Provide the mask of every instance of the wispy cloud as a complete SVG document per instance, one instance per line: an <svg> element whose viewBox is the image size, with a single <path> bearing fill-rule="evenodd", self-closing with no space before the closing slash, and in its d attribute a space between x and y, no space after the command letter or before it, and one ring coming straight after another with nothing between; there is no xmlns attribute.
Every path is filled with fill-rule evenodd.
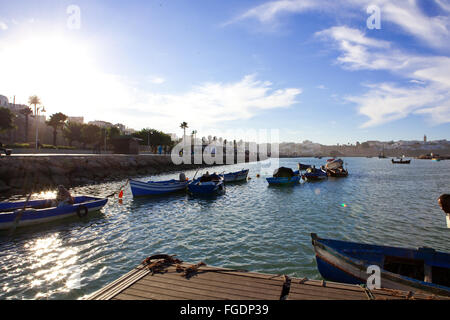
<svg viewBox="0 0 450 320"><path fill-rule="evenodd" d="M3 30L4 31L8 29L8 25L4 22L0 21L0 30Z"/></svg>
<svg viewBox="0 0 450 320"><path fill-rule="evenodd" d="M442 56L424 56L406 53L387 42L368 38L362 31L342 26L324 30L315 34L323 40L336 44L340 54L335 61L346 69L357 70L385 70L408 79L412 85L406 86L393 83L382 83L367 85L369 89L364 95L347 97L346 100L357 104L359 113L370 119L361 126L366 127L378 125L403 118L413 113L429 115L434 123L438 124L448 122L448 114L450 110L450 105L444 102L450 100L450 58Z"/></svg>
<svg viewBox="0 0 450 320"><path fill-rule="evenodd" d="M283 15L292 14L301 14L312 11L327 13L330 17L337 16L341 17L354 14L365 15L365 9L371 5L375 5L380 8L382 21L392 23L399 27L402 31L415 37L425 42L432 47L449 47L450 27L450 17L444 14L433 16L428 16L420 7L418 1L392 0L347 0L343 1L315 0L279 0L267 2L249 9L245 12L235 17L225 24L234 23L250 19L255 19L263 24L277 24ZM450 12L450 2L443 0L435 0L436 4L444 11Z"/></svg>

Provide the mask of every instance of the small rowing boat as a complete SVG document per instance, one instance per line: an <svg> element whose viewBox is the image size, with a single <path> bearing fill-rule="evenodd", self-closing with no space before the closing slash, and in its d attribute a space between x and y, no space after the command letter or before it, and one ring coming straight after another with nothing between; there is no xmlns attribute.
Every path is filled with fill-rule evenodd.
<svg viewBox="0 0 450 320"><path fill-rule="evenodd" d="M307 171L302 175L302 179L306 180L307 181L317 181L325 179L328 177L327 172L322 169L318 169L314 167L307 169Z"/></svg>
<svg viewBox="0 0 450 320"><path fill-rule="evenodd" d="M162 195L180 191L185 190L189 182L189 180L185 178L184 174L180 174L180 180L175 180L175 179L164 181L152 181L144 182L130 179L129 181L133 197L145 196L150 195Z"/></svg>
<svg viewBox="0 0 450 320"><path fill-rule="evenodd" d="M430 248L410 249L375 245L319 238L316 234L311 234L313 247L315 252L318 269L323 278L332 281L353 284L367 284L367 278L372 275L368 271L369 266L377 266L380 271L380 287L408 291L417 291L444 296L450 296L450 254L436 251Z"/></svg>
<svg viewBox="0 0 450 320"><path fill-rule="evenodd" d="M271 185L279 185L277 186L286 185L293 185L298 183L300 179L300 176L298 175L298 171L294 172L291 168L281 167L277 169L273 172L273 177L266 178L267 182Z"/></svg>
<svg viewBox="0 0 450 320"><path fill-rule="evenodd" d="M240 171L224 174L223 176L224 178L224 182L230 183L231 182L238 182L247 180L248 172L249 174L249 169L245 169Z"/></svg>
<svg viewBox="0 0 450 320"><path fill-rule="evenodd" d="M401 159L397 161L393 159L391 159L391 162L394 164L410 164L410 161L412 160L405 160Z"/></svg>
<svg viewBox="0 0 450 320"><path fill-rule="evenodd" d="M88 216L88 214L99 210L107 203L108 199L85 196L73 196L74 204L69 204L57 207L52 206L54 200L50 199L44 200L20 201L16 202L6 202L0 203L0 230L4 230L9 229L14 226L16 218L20 213L20 218L16 226L21 227L29 226L57 220L70 217L77 216L81 218Z"/></svg>
<svg viewBox="0 0 450 320"><path fill-rule="evenodd" d="M188 190L192 195L203 196L207 196L212 195L221 194L225 192L224 178L220 175L215 174L208 175L204 175L201 177L194 180L188 184Z"/></svg>

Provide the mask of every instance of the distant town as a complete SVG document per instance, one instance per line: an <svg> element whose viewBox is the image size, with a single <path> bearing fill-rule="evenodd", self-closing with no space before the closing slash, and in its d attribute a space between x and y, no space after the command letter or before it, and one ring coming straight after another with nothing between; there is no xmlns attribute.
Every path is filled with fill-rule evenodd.
<svg viewBox="0 0 450 320"><path fill-rule="evenodd" d="M163 152L167 153L175 144L181 140L175 133L164 133L154 129L143 129L139 131L120 123L115 124L101 120L96 120L85 123L83 116L65 115L59 112L46 118L45 107L41 106L40 100L34 96L30 97L29 104L16 104L14 97L12 103L6 96L0 95L0 107L9 110L12 116L11 125L0 124L0 141L8 146L18 148L34 148L37 137L40 145L47 148L70 149L85 149L98 148L107 150L112 139L119 136L128 136L139 138L141 146L138 151L157 152L157 146L164 146ZM450 142L445 139L429 141L425 134L421 140L403 141L370 141L331 145L325 145L307 140L300 142L285 142L279 143L279 157L286 157L349 156L356 157L374 157L382 155L389 157L428 157L437 156L446 157L450 156ZM186 133L188 123L182 123L180 127L183 131L183 136L190 141L206 145L213 142L226 143L227 139L211 136L198 138L196 129L189 134ZM248 143L241 140L237 142L234 139L234 145L241 145L245 142L245 150L249 149ZM259 148L264 147L271 151L270 145L259 144ZM36 132L36 123L39 128Z"/></svg>

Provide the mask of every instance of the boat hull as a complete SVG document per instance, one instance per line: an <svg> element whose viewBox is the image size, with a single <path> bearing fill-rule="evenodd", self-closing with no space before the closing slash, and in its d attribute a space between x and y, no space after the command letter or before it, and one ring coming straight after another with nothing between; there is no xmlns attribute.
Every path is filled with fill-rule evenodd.
<svg viewBox="0 0 450 320"><path fill-rule="evenodd" d="M300 177L298 176L295 176L291 177L280 177L278 178L274 177L266 178L266 179L270 186L271 185L293 185L299 183Z"/></svg>
<svg viewBox="0 0 450 320"><path fill-rule="evenodd" d="M195 196L209 196L214 195L221 194L225 192L225 188L223 180L220 181L216 183L204 182L202 183L198 180L194 180L194 181L188 184L188 192Z"/></svg>
<svg viewBox="0 0 450 320"><path fill-rule="evenodd" d="M237 182L246 181L249 171L248 169L246 170L244 170L236 172L230 173L223 175L224 179L224 181L229 183L232 182Z"/></svg>
<svg viewBox="0 0 450 320"><path fill-rule="evenodd" d="M107 203L108 199L81 196L79 197L74 197L76 204L59 207L55 207L40 209L28 209L22 210L24 202L8 203L4 203L0 204L0 211L8 210L8 204L13 211L6 213L0 213L0 230L7 230L14 226L16 216L20 212L22 212L20 219L16 227L25 227L64 219L78 215L77 209L82 206L88 209L86 215L99 210ZM47 200L38 200L34 201L29 201L27 205L33 206L44 205Z"/></svg>
<svg viewBox="0 0 450 320"><path fill-rule="evenodd" d="M143 182L134 180L130 180L130 187L134 198L135 197L153 195L162 195L180 191L185 190L189 182L190 181L179 181L175 180L163 181L159 181L153 182L155 181Z"/></svg>
<svg viewBox="0 0 450 320"><path fill-rule="evenodd" d="M388 248L390 250L398 250L411 258L413 249L406 249L389 247L375 246L325 239L319 239L316 235L312 235L312 242L316 257L318 269L322 277L330 281L340 282L352 284L367 284L367 279L370 275L366 269L371 265L377 265L380 269L380 284L382 288L393 289L407 291L415 291L428 293L445 296L450 296L450 288L428 282L422 281L393 273L383 269L383 248ZM359 250L365 255L358 259L353 257L343 252L354 252ZM330 241L339 243L339 245L344 247L348 245L347 249L337 249L332 246L326 244ZM372 261L379 259L379 261Z"/></svg>

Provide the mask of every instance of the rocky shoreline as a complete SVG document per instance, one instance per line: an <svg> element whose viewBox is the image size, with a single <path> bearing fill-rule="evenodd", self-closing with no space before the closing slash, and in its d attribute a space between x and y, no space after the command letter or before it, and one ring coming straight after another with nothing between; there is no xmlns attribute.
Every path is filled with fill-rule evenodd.
<svg viewBox="0 0 450 320"><path fill-rule="evenodd" d="M84 155L59 155L57 156L24 156L0 157L0 192L3 196L19 194L23 194L32 190L37 192L52 189L61 184L69 188L79 186L116 180L141 175L149 175L193 169L209 165L187 164L177 165L173 164L170 155L165 156L157 155L98 155L94 156Z"/></svg>

